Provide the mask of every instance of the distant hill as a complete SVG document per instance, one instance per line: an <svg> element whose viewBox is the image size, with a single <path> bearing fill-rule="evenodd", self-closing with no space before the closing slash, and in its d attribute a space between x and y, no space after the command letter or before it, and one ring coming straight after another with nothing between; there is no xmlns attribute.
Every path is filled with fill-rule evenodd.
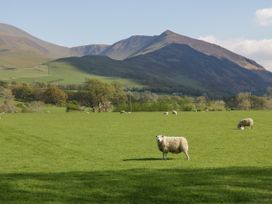
<svg viewBox="0 0 272 204"><path fill-rule="evenodd" d="M78 83L83 82L86 77L99 77L109 81L116 80L129 84L129 86L144 86L156 91L172 93L177 92L184 94L194 95L227 96L243 91L248 91L258 94L263 93L268 86L272 86L272 73L267 71L260 65L254 61L232 52L217 45L206 42L181 35L168 30L159 35L151 36L136 35L117 42L112 45L105 45L95 44L70 48L56 45L39 39L15 27L5 24L0 24L0 79L8 80L45 81L63 83Z"/></svg>
<svg viewBox="0 0 272 204"><path fill-rule="evenodd" d="M117 77L134 80L149 87L154 90L169 92L179 92L184 94L197 95L204 94L212 96L228 96L243 91L249 91L255 93L260 93L265 91L266 87L272 84L272 73L262 69L258 70L249 70L225 58L218 58L198 51L187 45L177 44L170 44L155 51L145 54L129 58L122 61L100 56L87 56L79 58L75 57L60 59L56 61L75 67L78 70L97 75L111 77ZM48 65L53 67L54 61Z"/></svg>
<svg viewBox="0 0 272 204"><path fill-rule="evenodd" d="M173 43L178 44L187 45L196 50L202 53L220 58L224 58L229 60L247 69L254 70L265 70L262 66L251 60L228 50L217 45L213 44L203 41L184 36L173 32L169 30L167 30L160 35L154 36L133 36L127 39L118 42L110 46L104 51L99 54L105 55L113 59L121 60L124 59L153 52Z"/></svg>
<svg viewBox="0 0 272 204"><path fill-rule="evenodd" d="M101 55L102 52L106 50L109 46L109 45L98 44L94 44L92 45L87 45L83 46L73 47L70 49L70 52L72 56L78 56L95 55Z"/></svg>
<svg viewBox="0 0 272 204"><path fill-rule="evenodd" d="M139 36L131 36L130 38L123 40L117 42L110 46L102 52L101 51L100 55L104 55L109 57L113 59L122 60L132 56L136 53L140 52L140 51L152 42L154 37L150 36L143 36L137 35Z"/></svg>
<svg viewBox="0 0 272 204"><path fill-rule="evenodd" d="M54 59L62 57L66 57L70 56L70 49L66 47L59 46L39 39L13 26L5 24L0 23L0 65L7 67L28 67L36 65L37 63L46 61L49 59Z"/></svg>

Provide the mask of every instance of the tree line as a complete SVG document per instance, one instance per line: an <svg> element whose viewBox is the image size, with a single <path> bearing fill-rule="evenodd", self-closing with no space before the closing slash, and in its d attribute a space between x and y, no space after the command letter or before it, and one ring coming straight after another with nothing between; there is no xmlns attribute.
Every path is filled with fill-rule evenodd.
<svg viewBox="0 0 272 204"><path fill-rule="evenodd" d="M158 94L147 91L124 90L119 83L108 83L95 79L88 79L84 84L78 85L53 85L42 83L35 83L31 84L23 83L8 83L1 81L0 84L0 95L1 99L0 104L0 112L11 112L39 110L39 106L43 103L47 104L51 104L59 106L65 106L67 111L80 110L84 110L84 107L96 112L121 111L169 111L173 110L188 111L218 111L231 110L272 109L272 87L268 87L266 94L263 96L255 96L248 92L240 93L235 96L221 99L213 99L202 96L197 97L172 95L168 94Z"/></svg>

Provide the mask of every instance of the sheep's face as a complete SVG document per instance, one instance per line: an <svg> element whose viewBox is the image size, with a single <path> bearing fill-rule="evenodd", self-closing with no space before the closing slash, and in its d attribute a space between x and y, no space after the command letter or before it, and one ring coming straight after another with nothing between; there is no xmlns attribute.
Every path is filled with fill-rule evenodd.
<svg viewBox="0 0 272 204"><path fill-rule="evenodd" d="M156 135L157 142L162 142L163 141L163 137L165 136L162 135L158 135L157 137Z"/></svg>

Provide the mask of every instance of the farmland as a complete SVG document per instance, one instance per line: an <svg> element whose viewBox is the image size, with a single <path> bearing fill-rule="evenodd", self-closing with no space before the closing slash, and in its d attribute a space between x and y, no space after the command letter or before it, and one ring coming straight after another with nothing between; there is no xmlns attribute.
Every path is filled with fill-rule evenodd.
<svg viewBox="0 0 272 204"><path fill-rule="evenodd" d="M161 112L124 114L114 113L93 113L77 112L67 113L61 108L49 108L40 113L28 113L6 114L1 117L0 124L0 201L6 203L142 203L272 203L272 197L272 137L272 111L198 112L181 112L176 116L170 115L165 117ZM183 154L174 155L169 153L169 161L161 161L162 154L157 149L155 138L158 134L186 136L189 142L190 161L186 161ZM237 120L249 116L255 119L255 129L236 130Z"/></svg>

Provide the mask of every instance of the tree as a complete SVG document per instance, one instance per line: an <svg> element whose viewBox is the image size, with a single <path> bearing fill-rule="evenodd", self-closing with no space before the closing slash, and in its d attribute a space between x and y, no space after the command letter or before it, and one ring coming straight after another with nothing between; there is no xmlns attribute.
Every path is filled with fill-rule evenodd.
<svg viewBox="0 0 272 204"><path fill-rule="evenodd" d="M195 105L197 110L202 110L206 109L207 105L206 98L204 96L200 96L196 98L195 101Z"/></svg>
<svg viewBox="0 0 272 204"><path fill-rule="evenodd" d="M113 98L114 92L114 88L112 85L108 84L96 79L89 79L88 81L87 79L86 86L87 92L89 97L91 106L95 109L96 109L100 112L105 111L107 111L112 107L109 105L112 98Z"/></svg>
<svg viewBox="0 0 272 204"><path fill-rule="evenodd" d="M267 99L265 97L251 96L251 108L254 109L264 109L266 105L266 101Z"/></svg>
<svg viewBox="0 0 272 204"><path fill-rule="evenodd" d="M62 105L66 102L67 98L67 95L64 91L59 88L55 86L50 86L52 87L47 88L43 94L43 99L45 103L48 103L58 105Z"/></svg>
<svg viewBox="0 0 272 204"><path fill-rule="evenodd" d="M272 98L272 87L268 87L266 91L266 93L267 97Z"/></svg>
<svg viewBox="0 0 272 204"><path fill-rule="evenodd" d="M23 101L30 102L28 101L33 101L34 99L34 92L33 88L29 85L25 84L20 84L22 85L15 86L12 90L13 93L16 99Z"/></svg>
<svg viewBox="0 0 272 204"><path fill-rule="evenodd" d="M251 107L251 93L247 92L243 92L239 93L236 97L236 101L237 107L239 109L245 110L249 110Z"/></svg>
<svg viewBox="0 0 272 204"><path fill-rule="evenodd" d="M2 104L0 104L0 112L12 113L16 112L16 106L14 104L14 97L11 90L10 89L1 87L0 90L0 96L4 99Z"/></svg>
<svg viewBox="0 0 272 204"><path fill-rule="evenodd" d="M128 97L127 93L124 92L123 89L122 89L120 84L116 82L115 82L111 84L113 88L113 91L112 102L114 105L122 103L126 103L128 101Z"/></svg>

